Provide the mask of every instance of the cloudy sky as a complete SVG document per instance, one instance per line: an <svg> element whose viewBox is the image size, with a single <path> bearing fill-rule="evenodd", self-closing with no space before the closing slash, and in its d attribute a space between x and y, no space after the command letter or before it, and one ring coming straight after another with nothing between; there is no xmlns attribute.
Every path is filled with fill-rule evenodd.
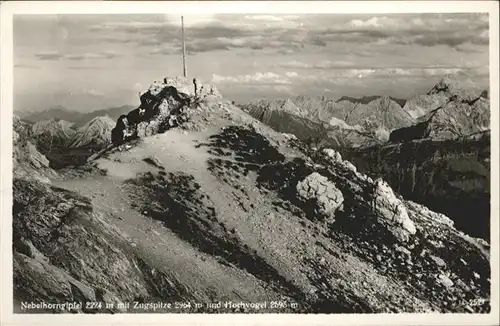
<svg viewBox="0 0 500 326"><path fill-rule="evenodd" d="M334 99L344 95L357 96L380 94L404 98L428 91L443 75L452 74L471 79L484 88L488 87L488 14L399 14L353 15L349 14L297 15L226 14L222 15L184 15L189 77L197 77L201 82L214 82L226 98L240 102L269 98L284 98L296 95L324 95ZM15 15L14 21L14 106L16 111L34 111L60 105L69 109L88 111L127 104L138 104L138 92L146 90L150 83L163 77L182 75L180 17L164 15L67 15Z"/></svg>

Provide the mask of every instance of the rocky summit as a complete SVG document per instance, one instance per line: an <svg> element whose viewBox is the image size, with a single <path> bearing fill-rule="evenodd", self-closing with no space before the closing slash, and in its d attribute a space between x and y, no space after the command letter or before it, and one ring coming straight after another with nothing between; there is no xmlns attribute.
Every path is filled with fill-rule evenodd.
<svg viewBox="0 0 500 326"><path fill-rule="evenodd" d="M213 85L199 85L196 90L191 82L183 78L166 78L163 83L152 84L140 107L118 120L113 129L115 144L90 157L85 164L60 170L47 177L48 183L15 173L13 183L13 257L15 303L26 301L67 302L98 302L101 306L82 305L73 312L149 312L293 312L326 313L435 312L485 313L490 310L490 263L488 243L457 230L451 218L402 197L383 179L371 179L334 149L312 150L295 136L275 131L225 99ZM22 140L14 143L15 168L47 169L47 163ZM211 304L218 301L248 303L218 307ZM146 304L153 302L173 303L152 309ZM22 124L18 123L17 134L22 135ZM177 301L191 305L174 305Z"/></svg>
<svg viewBox="0 0 500 326"><path fill-rule="evenodd" d="M394 142L409 141L417 139L424 139L443 140L457 138L488 130L490 129L490 104L487 91L478 89L471 80L459 80L449 76L445 76L425 95L415 97L407 102L404 109L417 119L412 126L401 126L401 128L393 131L390 136L390 140Z"/></svg>

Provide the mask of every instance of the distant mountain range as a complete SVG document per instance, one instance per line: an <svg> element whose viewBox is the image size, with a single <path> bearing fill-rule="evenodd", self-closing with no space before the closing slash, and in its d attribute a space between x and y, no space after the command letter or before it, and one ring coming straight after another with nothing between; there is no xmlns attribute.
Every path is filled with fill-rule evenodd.
<svg viewBox="0 0 500 326"><path fill-rule="evenodd" d="M111 143L111 131L115 126L115 122L121 114L126 114L136 106L125 105L118 107L93 111L88 113L83 113L69 110L61 106L54 107L43 111L29 114L21 115L21 117L15 117L15 123L19 126L23 126L26 130L25 137L29 143L33 145L40 154L50 162L50 167L57 169L67 166L78 165L85 161L87 157Z"/></svg>
<svg viewBox="0 0 500 326"><path fill-rule="evenodd" d="M379 98L384 97L381 95L374 95L372 96L364 96L360 98L355 98L347 96L343 96L337 100L335 102L348 101L355 103L367 104ZM407 100L406 99L402 99L391 97L389 97L391 100L397 103L401 106L404 106Z"/></svg>
<svg viewBox="0 0 500 326"><path fill-rule="evenodd" d="M56 119L57 120L63 120L74 123L76 127L80 127L97 117L107 116L116 121L120 115L128 113L131 110L135 108L135 106L127 105L122 105L124 106L98 110L87 113L72 111L60 106L48 109L43 111L25 115L19 115L22 119L28 122L35 123L40 121Z"/></svg>
<svg viewBox="0 0 500 326"><path fill-rule="evenodd" d="M55 168L60 168L69 165L74 165L80 163L93 153L105 147L111 143L111 131L115 125L115 121L107 115L93 118L82 126L78 127L75 123L56 119L45 120L32 123L18 117L14 116L14 125L18 134L22 134L22 138L31 145L45 158L50 162L50 167Z"/></svg>
<svg viewBox="0 0 500 326"><path fill-rule="evenodd" d="M489 106L488 91L478 89L470 80L462 81L446 75L433 86L427 94L418 95L408 100L404 100L386 96L368 96L357 98L344 96L335 101L322 96L314 97L300 96L282 100L263 100L249 103L241 106L249 114L279 131L295 133L303 141L322 133L325 143L332 145L329 138L335 133L336 143L352 147L373 145L375 140L382 143L388 140L399 141L421 138L445 139L464 136L489 129ZM311 125L310 122L321 124L323 129L317 128L301 127ZM342 142L337 138L343 134L347 138ZM287 115L293 115L293 118L283 118ZM309 122L299 121L306 118ZM351 137L355 133L356 137Z"/></svg>
<svg viewBox="0 0 500 326"><path fill-rule="evenodd" d="M290 133L294 133L300 140L308 140L317 137L322 137L324 144L335 147L350 147L367 146L387 141L392 130L406 126L411 126L416 120L409 114L391 97L379 96L364 97L360 99L344 97L334 101L323 96L316 97L298 96L284 100L262 100L240 106L248 113L278 131ZM321 124L321 128L316 126Z"/></svg>

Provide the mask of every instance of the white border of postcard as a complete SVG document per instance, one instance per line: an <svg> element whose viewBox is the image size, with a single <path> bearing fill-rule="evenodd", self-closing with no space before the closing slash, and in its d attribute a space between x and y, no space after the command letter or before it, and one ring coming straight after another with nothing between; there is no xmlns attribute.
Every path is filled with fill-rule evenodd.
<svg viewBox="0 0 500 326"><path fill-rule="evenodd" d="M231 1L227 2L207 1L183 1L179 2L147 1L113 1L109 2L91 1L5 1L0 3L1 19L1 63L0 67L1 79L1 143L0 170L1 246L1 298L0 325L143 325L153 324L172 325L268 325L332 325L336 324L375 325L495 325L499 324L499 218L499 189L498 178L498 151L499 77L498 73L499 49L499 24L498 3L494 1L355 1L348 2L334 1ZM240 13L292 14L297 13L395 13L452 12L489 12L490 29L490 92L492 137L491 141L491 196L492 200L491 211L491 264L492 310L490 314L311 314L158 314L75 315L71 314L57 315L31 315L13 314L12 291L12 236L11 232L12 212L12 164L13 60L13 42L12 19L14 14L91 14L160 13L162 12L173 14Z"/></svg>

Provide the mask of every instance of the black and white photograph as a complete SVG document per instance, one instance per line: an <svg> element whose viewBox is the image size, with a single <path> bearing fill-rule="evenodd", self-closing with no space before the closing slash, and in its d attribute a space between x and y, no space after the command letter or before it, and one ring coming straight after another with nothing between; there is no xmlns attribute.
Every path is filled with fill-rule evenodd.
<svg viewBox="0 0 500 326"><path fill-rule="evenodd" d="M498 28L498 3L484 1L439 11L418 1L421 11L379 12L374 2L358 2L348 8L370 7L374 11L346 12L333 1L322 10L293 2L275 9L239 10L237 4L225 3L230 10L216 10L203 1L183 5L197 10L181 10L182 4L156 2L157 10L120 12L125 2L109 3L103 12L79 11L55 10L37 13L9 11L9 20L2 22L2 53L2 279L2 297L12 302L4 311L13 316L38 315L127 315L141 323L141 315L240 315L241 322L254 315L273 315L312 316L357 315L385 315L418 314L466 318L474 316L495 323L498 317L498 279L498 205L491 202L498 194L498 154L497 126L498 96L498 70L492 70L491 61L498 68ZM12 4L1 3L2 13ZM99 4L86 3L97 11Z"/></svg>

